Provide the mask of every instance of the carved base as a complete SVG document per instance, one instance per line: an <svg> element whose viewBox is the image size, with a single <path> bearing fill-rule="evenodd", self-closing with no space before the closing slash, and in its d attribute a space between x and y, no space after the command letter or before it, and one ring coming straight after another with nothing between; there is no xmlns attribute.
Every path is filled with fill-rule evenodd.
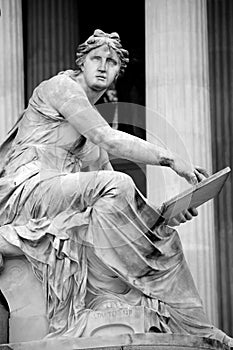
<svg viewBox="0 0 233 350"><path fill-rule="evenodd" d="M143 306L129 306L124 308L107 308L101 311L91 311L89 314L87 324L84 332L83 337L100 336L107 336L112 335L125 334L146 333L150 331L149 323L146 319L150 318L150 310Z"/></svg>
<svg viewBox="0 0 233 350"><path fill-rule="evenodd" d="M94 311L90 313L85 332L83 338L74 338L62 337L58 339L42 340L47 333L48 325L46 317L45 308L41 284L35 277L32 271L31 266L24 257L20 257L12 259L6 259L4 272L0 275L0 288L4 294L9 304L10 310L9 330L10 334L10 344L0 345L0 350L76 350L92 349L131 350L151 350L153 349L162 350L214 349L223 349L228 350L228 347L215 340L207 339L195 336L188 336L153 333L145 333L149 331L148 326L145 321L147 317L148 310L143 307L128 307L115 310L107 308L101 311Z"/></svg>
<svg viewBox="0 0 233 350"><path fill-rule="evenodd" d="M207 350L228 350L229 348L223 345L219 341L193 336L189 336L161 334L155 334L149 333L147 334L126 334L109 337L72 338L63 338L45 341L45 340L21 343L10 344L4 345L0 345L0 350L90 350L94 349L105 350L180 350L196 350L200 349Z"/></svg>
<svg viewBox="0 0 233 350"><path fill-rule="evenodd" d="M0 288L8 303L10 311L9 326L9 340L11 343L16 342L25 342L42 339L48 333L48 323L46 315L44 297L43 299L42 285L35 277L30 264L25 257L21 256L19 257L9 258L5 259L4 269L0 276Z"/></svg>

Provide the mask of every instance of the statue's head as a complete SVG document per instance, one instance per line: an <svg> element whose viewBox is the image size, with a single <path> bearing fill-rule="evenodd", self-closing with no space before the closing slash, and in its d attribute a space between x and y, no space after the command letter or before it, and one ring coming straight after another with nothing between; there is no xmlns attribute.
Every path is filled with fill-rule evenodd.
<svg viewBox="0 0 233 350"><path fill-rule="evenodd" d="M119 73L121 76L124 72L127 65L129 61L129 57L128 59L129 54L127 50L123 49L118 33L114 32L110 34L106 33L101 30L97 29L98 30L95 30L93 35L92 35L83 43L78 46L76 53L76 57L77 57L76 61L75 61L77 65L79 70L81 71L81 67L85 60L86 55L92 50L101 46L106 45L108 46L110 50L114 50L118 56L120 61L120 69Z"/></svg>

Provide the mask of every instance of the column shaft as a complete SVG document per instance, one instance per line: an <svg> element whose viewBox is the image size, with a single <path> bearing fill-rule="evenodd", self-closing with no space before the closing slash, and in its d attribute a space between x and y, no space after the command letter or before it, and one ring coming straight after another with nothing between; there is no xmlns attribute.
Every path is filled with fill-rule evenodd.
<svg viewBox="0 0 233 350"><path fill-rule="evenodd" d="M0 53L1 51L0 60L0 143L3 141L7 133L23 110L24 106L24 92L23 69L23 54L22 23L21 0L0 0ZM8 339L8 312L4 307L0 299L0 343L6 343Z"/></svg>
<svg viewBox="0 0 233 350"><path fill-rule="evenodd" d="M24 108L24 90L23 67L23 49L22 26L22 21L21 0L0 0L1 15L0 20L0 84L0 121L1 125L0 132L0 142L2 142L9 130Z"/></svg>
<svg viewBox="0 0 233 350"><path fill-rule="evenodd" d="M146 79L147 113L146 124L148 141L165 143L168 147L196 165L200 165L207 169L211 172L211 142L209 96L207 27L206 0L146 0ZM210 201L199 209L199 216L191 222L178 227L184 248L185 254L195 281L204 303L205 308L212 322L217 323L216 271L215 252L213 206ZM187 188L188 184L169 169L158 169L148 166L148 190L149 198L156 203L160 203Z"/></svg>
<svg viewBox="0 0 233 350"><path fill-rule="evenodd" d="M214 0L207 0L209 47L211 112L212 136L213 164L215 171L219 170L226 166L230 166L233 170L233 125L232 121L233 109L233 39L232 35L233 29L233 4L232 0L226 0L222 1ZM217 255L218 296L220 328L224 330L229 335L233 336L233 253L233 177L230 176L221 193L215 201L214 205L215 209L215 224Z"/></svg>
<svg viewBox="0 0 233 350"><path fill-rule="evenodd" d="M63 70L76 68L75 63L75 54L77 45L79 42L79 1L75 0L24 0L23 4L25 33L25 59L26 63L25 67L26 97L26 101L28 101L35 87L42 81L49 78L54 75Z"/></svg>

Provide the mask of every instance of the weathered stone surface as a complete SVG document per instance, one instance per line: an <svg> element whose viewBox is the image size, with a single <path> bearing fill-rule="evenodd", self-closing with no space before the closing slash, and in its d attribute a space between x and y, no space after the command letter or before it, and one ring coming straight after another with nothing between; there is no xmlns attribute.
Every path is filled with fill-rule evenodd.
<svg viewBox="0 0 233 350"><path fill-rule="evenodd" d="M115 335L120 334L126 334L143 333L148 332L146 318L149 317L150 310L142 306L135 306L133 307L128 307L116 309L111 308L107 308L102 311L91 311L89 315L86 328L84 332L84 337L95 336L107 336L113 334Z"/></svg>
<svg viewBox="0 0 233 350"><path fill-rule="evenodd" d="M32 342L18 343L0 346L0 350L75 350L86 350L84 349L93 350L91 349L105 350L109 349L114 350L188 350L192 349L194 350L198 349L209 350L218 350L222 349L227 350L230 348L222 345L219 341L193 336L188 336L164 334L155 334L149 333L147 334L127 334L108 337L73 338L65 338L36 341Z"/></svg>

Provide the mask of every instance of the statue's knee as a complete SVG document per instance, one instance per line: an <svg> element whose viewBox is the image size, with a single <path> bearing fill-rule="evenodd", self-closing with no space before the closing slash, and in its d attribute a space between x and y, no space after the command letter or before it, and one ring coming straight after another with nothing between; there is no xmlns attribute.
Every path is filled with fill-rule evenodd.
<svg viewBox="0 0 233 350"><path fill-rule="evenodd" d="M117 173L116 174L115 179L117 187L118 193L121 196L131 199L134 197L135 191L135 185L133 179L128 175L124 173L119 172Z"/></svg>

